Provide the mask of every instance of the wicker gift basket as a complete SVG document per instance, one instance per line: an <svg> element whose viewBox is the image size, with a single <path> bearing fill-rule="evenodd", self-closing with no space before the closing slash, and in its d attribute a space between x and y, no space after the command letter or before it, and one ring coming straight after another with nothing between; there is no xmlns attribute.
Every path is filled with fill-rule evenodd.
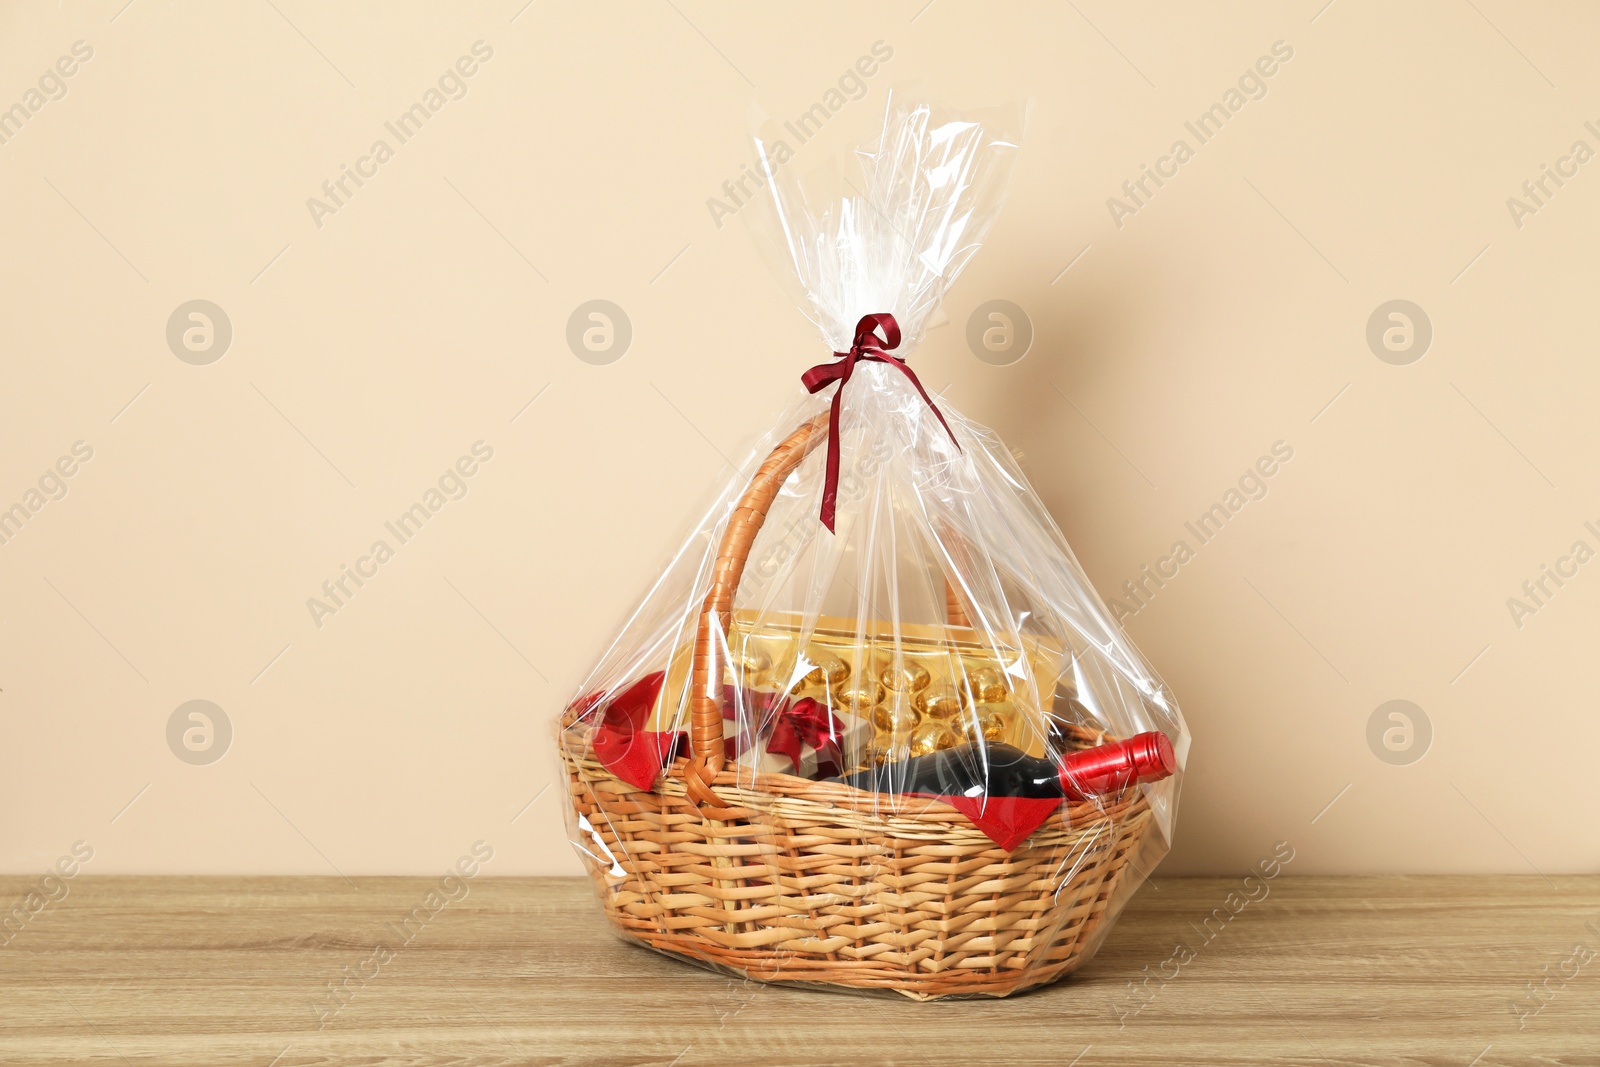
<svg viewBox="0 0 1600 1067"><path fill-rule="evenodd" d="M1014 143L994 121L956 118L891 99L881 132L863 151L858 197L819 202L796 181L770 172L777 255L801 280L804 306L835 346L838 360L807 372L807 389L717 498L559 720L558 742L570 799L568 828L615 929L648 947L756 980L900 993L915 998L1008 994L1056 980L1089 959L1133 889L1168 850L1187 731L1169 693L1115 624L1008 451L991 432L934 403L902 359L994 214ZM1158 737L1166 763L1159 778L1104 778L1092 789L1062 769L1059 786L1009 788L1006 767L1081 767L1133 737Z"/></svg>

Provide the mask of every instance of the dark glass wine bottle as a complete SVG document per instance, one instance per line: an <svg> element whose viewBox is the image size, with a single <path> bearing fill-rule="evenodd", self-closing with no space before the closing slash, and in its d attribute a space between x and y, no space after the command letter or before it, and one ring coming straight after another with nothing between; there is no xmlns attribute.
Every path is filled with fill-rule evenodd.
<svg viewBox="0 0 1600 1067"><path fill-rule="evenodd" d="M1117 792L1139 783L1157 781L1172 774L1177 767L1170 739L1160 732L1148 732L1120 741L1065 754L1059 763L1044 757L1034 757L1009 744L973 742L898 762L887 763L833 779L856 788L879 792L966 796L1063 797L1072 802Z"/></svg>

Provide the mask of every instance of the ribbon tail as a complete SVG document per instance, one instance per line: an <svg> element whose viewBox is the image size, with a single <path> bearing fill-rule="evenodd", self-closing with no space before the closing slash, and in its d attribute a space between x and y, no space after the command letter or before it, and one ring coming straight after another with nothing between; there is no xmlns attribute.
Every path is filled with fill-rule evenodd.
<svg viewBox="0 0 1600 1067"><path fill-rule="evenodd" d="M830 534L835 534L836 508L841 459L840 430L843 388L853 369L855 358L853 354L848 358L831 401L829 420L829 439L827 445L825 476L820 519Z"/></svg>

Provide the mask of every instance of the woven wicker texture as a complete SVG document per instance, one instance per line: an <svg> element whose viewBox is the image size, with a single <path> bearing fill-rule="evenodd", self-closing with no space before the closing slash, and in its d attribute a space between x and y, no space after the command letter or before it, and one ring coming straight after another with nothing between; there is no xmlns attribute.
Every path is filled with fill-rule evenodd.
<svg viewBox="0 0 1600 1067"><path fill-rule="evenodd" d="M684 760L650 793L618 781L596 761L564 750L570 796L593 839L585 843L611 865L591 865L607 915L620 931L650 946L766 981L806 982L899 992L919 999L955 995L1003 995L1056 980L1086 960L1132 853L1151 820L1141 794L1105 811L1086 803L1056 813L1014 852L1005 853L947 804L913 797L902 815L889 812L881 795L783 775L765 775L740 783L731 771L718 775L711 787L725 803L720 819L707 819L677 778Z"/></svg>
<svg viewBox="0 0 1600 1067"><path fill-rule="evenodd" d="M897 992L918 999L964 995L1000 996L1056 980L1092 955L1116 892L1152 816L1141 792L1134 790L1115 803L1063 806L1014 851L1006 853L951 806L922 797L895 797L792 776L724 770L719 651L725 642L734 598L749 551L780 485L828 432L824 415L797 428L765 461L728 521L699 621L693 658L691 756L668 767L653 792L642 791L612 776L592 754L590 731L570 709L559 734L569 793L606 915L622 933L654 948L764 981L800 982ZM1071 728L1070 745L1088 746L1108 739L1099 731ZM946 587L952 621L965 620L954 587Z"/></svg>

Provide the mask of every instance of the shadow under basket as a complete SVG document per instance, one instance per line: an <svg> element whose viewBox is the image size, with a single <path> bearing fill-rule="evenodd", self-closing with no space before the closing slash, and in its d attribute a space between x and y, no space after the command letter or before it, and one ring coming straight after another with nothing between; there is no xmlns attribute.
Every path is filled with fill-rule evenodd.
<svg viewBox="0 0 1600 1067"><path fill-rule="evenodd" d="M723 767L721 706L710 695L692 698L692 755L667 767L652 792L614 777L595 756L576 707L563 716L559 745L582 848L607 916L621 933L654 949L761 981L896 992L918 1000L955 996L1003 996L1055 981L1089 960L1133 883L1125 880L1153 817L1142 790L1060 807L1012 852L1004 851L955 808L935 799L868 792L842 784ZM696 634L694 694L709 694L717 625L726 628L744 562L779 485L828 431L825 415L796 429L766 460L729 521ZM1113 739L1099 732L1073 726L1069 744L1083 747Z"/></svg>

